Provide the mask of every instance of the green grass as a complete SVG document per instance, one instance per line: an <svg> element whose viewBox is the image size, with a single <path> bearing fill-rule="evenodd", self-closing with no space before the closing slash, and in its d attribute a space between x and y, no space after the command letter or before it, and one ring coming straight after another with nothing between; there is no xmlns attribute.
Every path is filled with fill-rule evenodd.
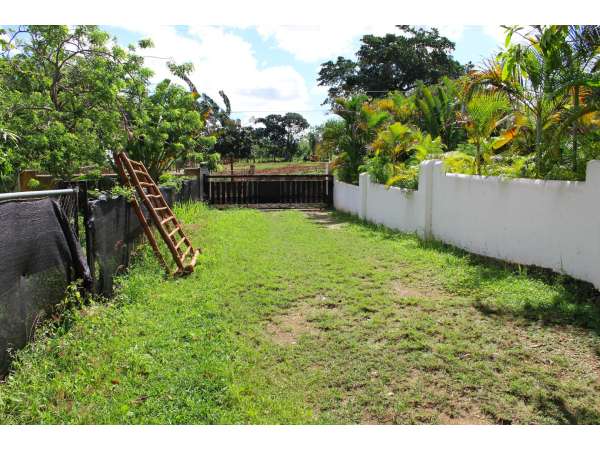
<svg viewBox="0 0 600 450"><path fill-rule="evenodd" d="M176 210L195 242L205 249L194 275L165 281L152 256L144 252L123 282L116 300L83 308L69 330L49 337L42 337L18 354L13 373L0 388L0 423L600 423L600 319L595 290L567 278L485 260L448 247L365 224L339 214L309 217L298 211L212 210L196 203Z"/></svg>

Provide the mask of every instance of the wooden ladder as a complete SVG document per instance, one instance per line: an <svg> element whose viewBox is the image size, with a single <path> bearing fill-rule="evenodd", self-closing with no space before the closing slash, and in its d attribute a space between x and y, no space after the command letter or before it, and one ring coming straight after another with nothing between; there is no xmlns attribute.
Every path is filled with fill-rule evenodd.
<svg viewBox="0 0 600 450"><path fill-rule="evenodd" d="M139 197L148 211L152 220L170 251L177 265L176 276L193 272L197 257L200 252L200 249L194 249L189 239L184 233L181 225L171 210L158 187L148 173L144 165L140 162L129 159L125 153L121 152L115 155L115 162L123 183L127 186L134 187ZM159 250L157 242L136 198L132 196L131 203L149 241L159 261L168 274L172 273Z"/></svg>

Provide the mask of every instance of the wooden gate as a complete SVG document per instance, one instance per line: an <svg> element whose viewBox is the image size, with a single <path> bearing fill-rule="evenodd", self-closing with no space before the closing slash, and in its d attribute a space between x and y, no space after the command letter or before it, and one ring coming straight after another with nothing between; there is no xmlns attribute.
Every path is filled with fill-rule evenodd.
<svg viewBox="0 0 600 450"><path fill-rule="evenodd" d="M204 175L204 194L207 202L216 205L235 205L259 207L268 207L272 205L293 207L306 205L317 206L331 206L333 202L333 175Z"/></svg>

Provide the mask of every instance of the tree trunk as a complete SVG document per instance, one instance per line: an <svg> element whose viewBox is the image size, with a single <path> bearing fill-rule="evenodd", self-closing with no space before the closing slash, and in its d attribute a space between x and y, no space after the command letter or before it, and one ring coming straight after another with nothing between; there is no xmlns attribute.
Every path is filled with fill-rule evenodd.
<svg viewBox="0 0 600 450"><path fill-rule="evenodd" d="M541 174L541 144L542 122L541 112L536 110L536 141L535 148L536 170L536 175L539 177Z"/></svg>

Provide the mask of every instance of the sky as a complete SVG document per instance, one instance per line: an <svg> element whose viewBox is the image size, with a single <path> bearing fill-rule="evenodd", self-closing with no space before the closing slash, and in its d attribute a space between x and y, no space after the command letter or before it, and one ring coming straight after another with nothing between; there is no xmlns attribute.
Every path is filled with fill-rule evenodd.
<svg viewBox="0 0 600 450"><path fill-rule="evenodd" d="M393 25L361 26L298 26L272 25L245 27L208 26L204 25L193 26L126 25L102 27L116 37L119 45L126 46L143 38L151 38L154 44L153 48L138 51L145 57L146 65L154 71L153 84L165 78L172 78L165 64L170 59L178 63L193 62L195 70L191 77L198 89L220 103L219 90L225 91L232 105L232 116L247 124L254 118L289 112L299 112L314 126L333 116L327 114L328 108L322 104L326 97L327 88L316 85L320 64L340 56L352 58L360 46L360 38L365 34L383 35L396 29ZM443 25L436 28L457 45L453 56L461 63L471 62L477 65L485 58L492 56L504 43L503 31L500 26L492 25L475 26Z"/></svg>

